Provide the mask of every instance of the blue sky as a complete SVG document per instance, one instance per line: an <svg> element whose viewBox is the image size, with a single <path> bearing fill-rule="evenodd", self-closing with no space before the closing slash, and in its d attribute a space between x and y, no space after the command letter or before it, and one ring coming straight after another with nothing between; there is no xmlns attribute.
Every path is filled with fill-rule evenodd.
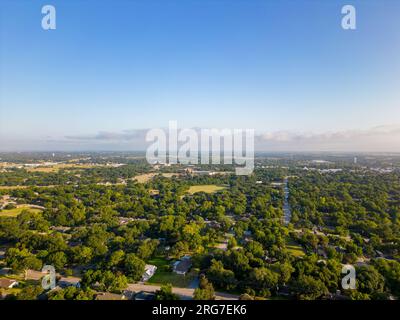
<svg viewBox="0 0 400 320"><path fill-rule="evenodd" d="M292 142L283 146L289 149L295 144L292 137L307 134L320 137L309 150L326 146L323 140L327 132L350 135L347 148L361 149L350 142L355 136L368 135L378 127L391 137L386 140L385 150L394 152L400 120L400 2L395 0L331 1L206 0L78 1L0 0L0 149L37 149L90 148L92 141L82 142L84 137L99 138L99 132L115 133L168 126L168 120L177 120L180 127L253 128L272 137L285 135ZM55 5L57 12L57 30L44 31L41 27L41 7L46 4ZM346 31L341 28L341 7L352 3L357 9L357 30ZM376 147L383 147L379 139Z"/></svg>

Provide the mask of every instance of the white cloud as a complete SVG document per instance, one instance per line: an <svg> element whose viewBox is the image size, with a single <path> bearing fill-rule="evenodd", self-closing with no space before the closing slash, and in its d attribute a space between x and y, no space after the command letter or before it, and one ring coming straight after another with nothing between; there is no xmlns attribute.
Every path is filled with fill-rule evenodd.
<svg viewBox="0 0 400 320"><path fill-rule="evenodd" d="M378 126L365 130L354 130L321 132L323 133L285 131L263 132L256 134L255 141L255 151L337 151L360 152L400 152L400 125L386 125L384 126ZM60 138L49 138L24 140L15 138L13 139L5 139L0 137L0 150L4 151L45 150L66 150L70 151L91 150L119 150L124 151L145 150L149 144L145 140L146 133L149 129L132 129L119 132L100 131L91 135L71 135ZM194 130L200 131L199 127Z"/></svg>
<svg viewBox="0 0 400 320"><path fill-rule="evenodd" d="M306 151L385 151L400 152L400 125L392 125L388 126L378 126L365 130L353 130L319 133L284 131L263 133L258 135L255 143L257 150Z"/></svg>

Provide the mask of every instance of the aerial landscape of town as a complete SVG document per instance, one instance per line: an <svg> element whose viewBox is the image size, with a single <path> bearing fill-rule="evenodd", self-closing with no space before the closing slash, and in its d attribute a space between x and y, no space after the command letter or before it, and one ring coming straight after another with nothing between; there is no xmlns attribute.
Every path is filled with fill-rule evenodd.
<svg viewBox="0 0 400 320"><path fill-rule="evenodd" d="M345 305L361 318L360 311L398 309L400 293L400 0L59 0L0 0L0 312L8 308L16 318L24 310L45 319L81 315L80 307L114 319L126 307L129 318L216 318L222 316L253 319L257 310L267 317L275 307L280 318L290 310L299 318L301 308L308 308L307 315L346 317Z"/></svg>
<svg viewBox="0 0 400 320"><path fill-rule="evenodd" d="M400 154L380 154L256 154L254 173L250 176L236 176L231 166L169 164L165 163L148 164L144 156L137 153L0 153L0 274L1 296L6 299L47 299L122 300L217 299L222 300L255 299L394 299L400 295L399 217L400 213ZM341 287L342 265L355 265L358 288L345 290ZM47 274L41 270L44 265L53 265L56 272L56 287L44 290L40 281Z"/></svg>

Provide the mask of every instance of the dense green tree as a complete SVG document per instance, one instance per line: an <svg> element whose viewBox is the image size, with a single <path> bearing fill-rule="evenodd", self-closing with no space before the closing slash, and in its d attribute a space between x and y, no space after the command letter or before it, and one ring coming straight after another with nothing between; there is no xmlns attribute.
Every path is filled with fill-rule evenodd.
<svg viewBox="0 0 400 320"><path fill-rule="evenodd" d="M155 292L155 299L158 300L179 300L179 296L173 293L172 290L172 285L170 284L165 284L161 286L160 289Z"/></svg>
<svg viewBox="0 0 400 320"><path fill-rule="evenodd" d="M113 267L117 267L122 264L123 260L124 262L125 254L123 250L117 250L117 251L112 252L107 263L107 266L112 268Z"/></svg>
<svg viewBox="0 0 400 320"><path fill-rule="evenodd" d="M6 253L6 258L5 260L7 265L15 272L19 272L24 271L26 276L26 271L29 269L40 270L42 266L42 261L35 257L36 256L25 249L20 250L16 248L9 248Z"/></svg>
<svg viewBox="0 0 400 320"><path fill-rule="evenodd" d="M329 293L328 289L326 287L323 282L310 276L303 275L299 277L299 278L292 282L292 286L293 290L296 294L299 299L307 300L311 300L320 298Z"/></svg>
<svg viewBox="0 0 400 320"><path fill-rule="evenodd" d="M127 275L136 281L140 280L144 272L145 264L145 262L139 258L134 254L127 254L125 258L124 264L124 268L126 271Z"/></svg>
<svg viewBox="0 0 400 320"><path fill-rule="evenodd" d="M47 263L48 264L53 265L56 270L58 270L63 269L67 262L67 257L65 253L61 251L57 251L59 252L54 252L48 255L46 259Z"/></svg>
<svg viewBox="0 0 400 320"><path fill-rule="evenodd" d="M371 265L369 266L363 266L356 268L356 273L357 277L356 286L358 291L370 295L378 294L384 292L385 280L383 276Z"/></svg>
<svg viewBox="0 0 400 320"><path fill-rule="evenodd" d="M17 295L17 299L20 300L36 300L41 293L43 292L43 288L40 286L26 286L21 289Z"/></svg>
<svg viewBox="0 0 400 320"><path fill-rule="evenodd" d="M194 294L194 299L197 300L213 300L215 299L215 295L214 290L212 283L211 284L203 274L200 278L199 283L199 287L195 289Z"/></svg>
<svg viewBox="0 0 400 320"><path fill-rule="evenodd" d="M66 289L61 289L49 292L48 296L48 300L93 300L95 296L95 291L88 289L82 289L72 286L68 287L64 288Z"/></svg>

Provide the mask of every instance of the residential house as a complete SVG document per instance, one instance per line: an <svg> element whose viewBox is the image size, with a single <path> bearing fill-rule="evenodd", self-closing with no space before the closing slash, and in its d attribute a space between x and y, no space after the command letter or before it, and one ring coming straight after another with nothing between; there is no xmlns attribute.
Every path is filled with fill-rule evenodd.
<svg viewBox="0 0 400 320"><path fill-rule="evenodd" d="M57 284L59 287L64 288L72 286L78 288L80 288L80 278L74 277L62 277L58 280Z"/></svg>
<svg viewBox="0 0 400 320"><path fill-rule="evenodd" d="M350 297L347 296L342 294L340 290L336 290L336 293L329 293L325 298L325 299L332 300L350 300Z"/></svg>
<svg viewBox="0 0 400 320"><path fill-rule="evenodd" d="M142 276L142 281L148 281L155 273L157 269L158 268L154 265L146 264L145 266L145 270Z"/></svg>
<svg viewBox="0 0 400 320"><path fill-rule="evenodd" d="M61 233L68 233L66 232L70 231L71 227L61 226L51 226L50 229L56 231L60 232Z"/></svg>
<svg viewBox="0 0 400 320"><path fill-rule="evenodd" d="M0 248L0 260L5 258L5 255L6 249Z"/></svg>
<svg viewBox="0 0 400 320"><path fill-rule="evenodd" d="M18 285L18 282L16 280L4 278L0 278L0 288L9 289L13 288Z"/></svg>
<svg viewBox="0 0 400 320"><path fill-rule="evenodd" d="M103 300L101 301L108 300L126 300L126 297L122 294L117 294L106 292L102 293L101 293L96 296L96 300Z"/></svg>
<svg viewBox="0 0 400 320"><path fill-rule="evenodd" d="M210 228L217 229L221 228L221 224L219 222L212 220L214 221L210 221L206 219L204 222L206 226Z"/></svg>
<svg viewBox="0 0 400 320"><path fill-rule="evenodd" d="M376 254L380 257L384 257L384 255L381 251L375 250Z"/></svg>
<svg viewBox="0 0 400 320"><path fill-rule="evenodd" d="M155 294L150 292L140 291L135 295L134 300L154 300L155 298Z"/></svg>
<svg viewBox="0 0 400 320"><path fill-rule="evenodd" d="M292 295L292 293L290 289L287 285L284 285L280 287L277 287L277 292L276 292L278 296L284 296L288 297Z"/></svg>
<svg viewBox="0 0 400 320"><path fill-rule="evenodd" d="M9 274L9 273L11 270L11 268L1 268L0 271L0 276L4 276L8 274Z"/></svg>
<svg viewBox="0 0 400 320"><path fill-rule="evenodd" d="M129 223L130 222L134 221L134 219L132 218L122 217L118 217L119 223L120 225L124 225Z"/></svg>
<svg viewBox="0 0 400 320"><path fill-rule="evenodd" d="M184 275L188 272L192 265L191 257L189 256L185 256L180 260L176 261L173 265L173 271L178 274Z"/></svg>

